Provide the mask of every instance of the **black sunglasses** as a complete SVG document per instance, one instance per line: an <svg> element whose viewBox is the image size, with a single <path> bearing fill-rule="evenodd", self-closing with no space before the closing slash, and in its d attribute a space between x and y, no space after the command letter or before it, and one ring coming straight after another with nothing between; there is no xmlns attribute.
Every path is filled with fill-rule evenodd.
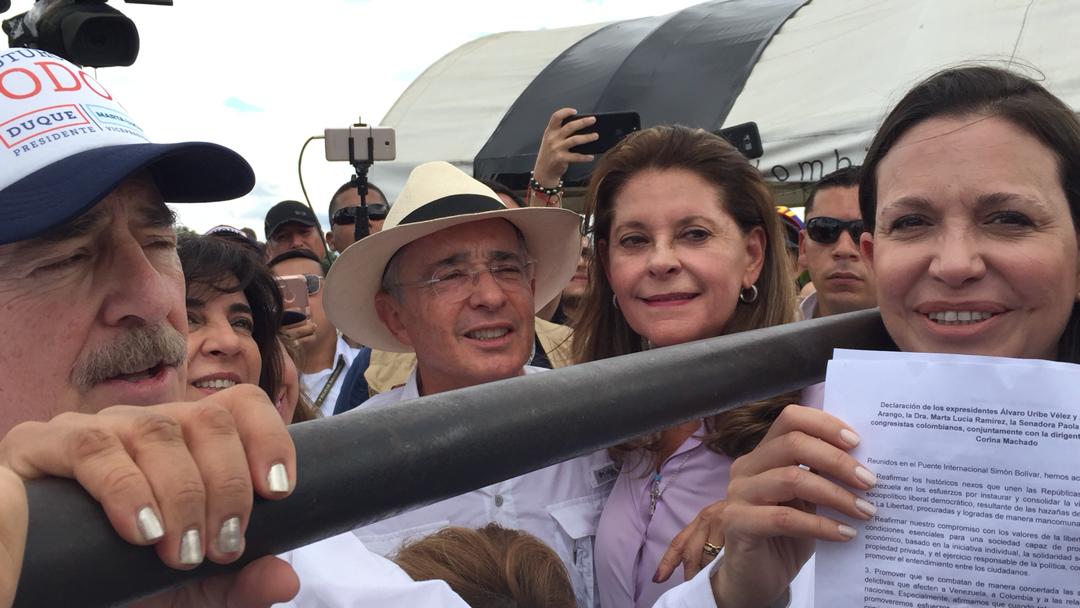
<svg viewBox="0 0 1080 608"><path fill-rule="evenodd" d="M846 231L851 237L854 243L858 244L862 233L866 231L863 220L859 219L844 221L829 217L815 217L806 222L806 231L810 239L816 242L827 244L835 243L840 237L841 231Z"/></svg>
<svg viewBox="0 0 1080 608"><path fill-rule="evenodd" d="M302 275L305 279L306 288L308 295L315 295L321 291L324 279L322 276L313 274L305 274Z"/></svg>
<svg viewBox="0 0 1080 608"><path fill-rule="evenodd" d="M344 207L336 211L331 219L331 224L348 225L355 224L359 207ZM372 203L367 205L368 214L368 218L372 220L384 220L388 213L389 208L386 204L380 203Z"/></svg>

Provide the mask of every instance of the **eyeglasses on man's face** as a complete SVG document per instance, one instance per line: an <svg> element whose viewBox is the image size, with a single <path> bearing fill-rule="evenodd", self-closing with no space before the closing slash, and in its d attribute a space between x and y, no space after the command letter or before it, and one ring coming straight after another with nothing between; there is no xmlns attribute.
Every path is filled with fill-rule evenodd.
<svg viewBox="0 0 1080 608"><path fill-rule="evenodd" d="M308 295L310 296L318 294L321 290L323 285L324 277L314 274L304 274Z"/></svg>
<svg viewBox="0 0 1080 608"><path fill-rule="evenodd" d="M821 216L809 219L806 223L807 236L813 241L825 244L835 243L840 237L841 233L846 231L856 245L859 243L861 234L866 231L864 221L860 219L845 221L830 217Z"/></svg>
<svg viewBox="0 0 1080 608"><path fill-rule="evenodd" d="M359 207L343 207L335 212L331 219L331 224L342 225L354 225L359 211ZM384 220L388 214L389 208L386 204L380 203L372 203L367 205L368 217L371 220Z"/></svg>
<svg viewBox="0 0 1080 608"><path fill-rule="evenodd" d="M455 265L439 268L433 274L431 279L390 285L391 288L405 288L410 287L431 288L436 297L455 302L465 300L473 294L478 285L480 275L488 273L501 288L508 291L528 290L534 277L535 265L532 260L512 260L508 259L491 263L487 266L478 268L462 265Z"/></svg>

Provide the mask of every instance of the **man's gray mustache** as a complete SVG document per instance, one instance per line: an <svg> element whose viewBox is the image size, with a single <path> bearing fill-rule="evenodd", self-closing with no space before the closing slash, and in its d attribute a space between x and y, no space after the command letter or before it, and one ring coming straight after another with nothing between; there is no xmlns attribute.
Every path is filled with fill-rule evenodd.
<svg viewBox="0 0 1080 608"><path fill-rule="evenodd" d="M147 370L160 364L176 367L182 366L186 358L186 342L184 336L173 327L166 325L135 327L112 342L104 345L80 357L74 365L72 377L75 386L85 390L91 388L104 381L122 375L131 374Z"/></svg>

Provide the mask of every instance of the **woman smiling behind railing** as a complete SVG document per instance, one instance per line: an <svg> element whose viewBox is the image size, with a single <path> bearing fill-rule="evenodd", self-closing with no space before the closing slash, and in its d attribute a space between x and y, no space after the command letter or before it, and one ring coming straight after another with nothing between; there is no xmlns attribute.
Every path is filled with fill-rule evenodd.
<svg viewBox="0 0 1080 608"><path fill-rule="evenodd" d="M1032 80L998 68L966 67L943 71L912 89L886 118L867 154L860 190L861 211L870 233L862 235L861 248L878 278L878 300L885 325L900 350L1002 356L1080 362L1080 252L1077 235L1080 213L1080 122L1071 109ZM718 606L767 606L781 595L813 553L815 540L843 542L854 537L854 529L814 512L817 504L866 521L875 515L875 507L852 492L869 490L876 482L871 470L847 454L859 441L856 431L823 411L799 406L786 407L758 447L732 465L726 505L714 506L682 534L677 544L693 535L726 548L710 579ZM812 591L801 584L813 580L808 566L792 589L792 606L812 606ZM689 593L704 575L678 591ZM701 554L699 541L684 554Z"/></svg>
<svg viewBox="0 0 1080 608"><path fill-rule="evenodd" d="M794 295L781 229L773 201L758 171L733 147L714 134L682 127L656 127L632 134L605 155L593 173L585 210L594 225L596 246L588 287L575 330L575 354L577 361L589 361L784 323L792 320ZM752 449L788 400L776 400L682 425L613 449L623 466L599 522L595 563L601 603L605 606L650 606L668 586L652 580L660 557L674 535L692 520L701 508L724 496L731 459Z"/></svg>
<svg viewBox="0 0 1080 608"><path fill-rule="evenodd" d="M283 308L281 294L272 274L257 255L240 244L218 236L183 238L177 246L185 277L188 320L187 396L189 400L196 400L239 383L257 384L270 396L285 421L290 422L297 404L297 392L285 376L286 370L295 375L295 366L286 365L288 355L278 338Z"/></svg>

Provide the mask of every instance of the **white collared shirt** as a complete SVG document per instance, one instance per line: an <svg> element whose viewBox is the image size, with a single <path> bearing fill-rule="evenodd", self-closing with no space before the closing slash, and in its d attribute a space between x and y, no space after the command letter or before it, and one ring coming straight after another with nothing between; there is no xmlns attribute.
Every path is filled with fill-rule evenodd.
<svg viewBox="0 0 1080 608"><path fill-rule="evenodd" d="M300 592L292 601L274 606L296 608L468 608L467 604L442 580L414 581L396 564L367 550L352 533L344 533L284 554L279 557L290 563L300 578L301 583Z"/></svg>
<svg viewBox="0 0 1080 608"><path fill-rule="evenodd" d="M494 522L508 529L522 530L535 536L555 551L567 568L580 606L597 606L593 560L594 539L600 514L617 472L606 452L599 451L492 485L356 529L354 533L371 551L386 556L393 554L405 541L419 539L445 527L454 525L475 528ZM359 407L364 408L401 402L419 397L415 368L404 386L373 397ZM525 374L547 371L541 368L525 366Z"/></svg>
<svg viewBox="0 0 1080 608"><path fill-rule="evenodd" d="M300 578L300 592L292 601L274 605L280 608L468 608L467 604L442 580L414 581L396 564L370 551L351 533L345 533L284 554L280 556L290 563ZM692 579L669 590L654 604L654 608L717 608L712 592L710 577L719 561L719 557ZM814 586L814 558L812 557L792 583L789 608L813 608Z"/></svg>
<svg viewBox="0 0 1080 608"><path fill-rule="evenodd" d="M467 608L467 604L442 581L413 581L397 565L377 553L391 552L404 540L421 537L448 525L479 527L491 521L530 532L552 547L566 564L578 594L578 584L590 580L585 606L596 606L592 572L592 542L602 505L612 484L602 482L597 488L592 481L615 480L606 452L556 465L425 507L309 545L280 556L293 566L301 582L300 594L285 606L301 608L356 608L375 606L382 608ZM709 577L713 568L705 568L697 577L668 591L656 603L654 608L715 608ZM418 396L415 369L406 385L370 399L360 407L398 402ZM813 560L792 585L792 598L812 602ZM373 538L370 550L360 538ZM546 370L525 367L526 374ZM496 508L496 496L503 496L502 504Z"/></svg>
<svg viewBox="0 0 1080 608"><path fill-rule="evenodd" d="M334 370L338 365L343 366L341 370L319 408L322 417L330 417L333 413L345 375L360 349L351 347L344 339L342 335L338 334L335 353L332 367L311 373L300 373L301 388L313 403L318 397L333 374Z"/></svg>
<svg viewBox="0 0 1080 608"><path fill-rule="evenodd" d="M817 295L816 291L807 295L799 304L800 320L808 320L813 319L817 303Z"/></svg>

